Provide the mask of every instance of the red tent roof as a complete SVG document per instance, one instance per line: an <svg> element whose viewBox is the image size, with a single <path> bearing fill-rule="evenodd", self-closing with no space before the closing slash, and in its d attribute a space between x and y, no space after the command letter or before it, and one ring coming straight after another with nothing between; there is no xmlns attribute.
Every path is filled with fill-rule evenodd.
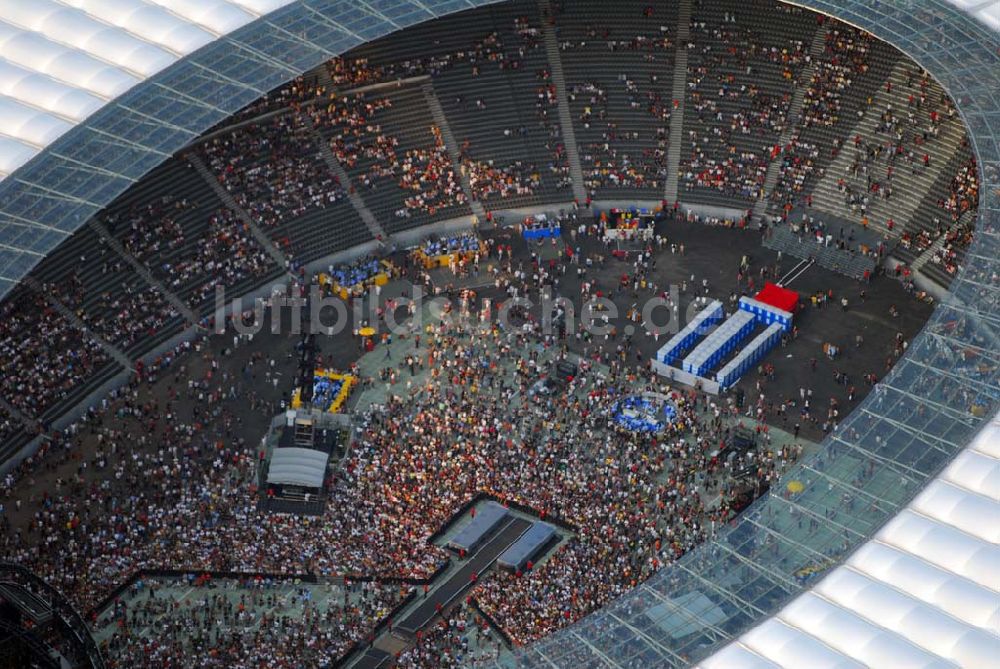
<svg viewBox="0 0 1000 669"><path fill-rule="evenodd" d="M795 291L781 287L771 282L767 282L762 290L758 292L754 299L758 301L781 310L794 313L797 308L799 300L799 294Z"/></svg>

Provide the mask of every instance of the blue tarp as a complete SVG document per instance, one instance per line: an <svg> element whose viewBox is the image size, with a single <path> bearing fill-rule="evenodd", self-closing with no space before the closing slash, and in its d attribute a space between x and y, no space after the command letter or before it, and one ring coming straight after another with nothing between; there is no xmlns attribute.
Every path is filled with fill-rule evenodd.
<svg viewBox="0 0 1000 669"><path fill-rule="evenodd" d="M448 543L448 547L456 551L464 550L468 553L477 547L509 514L508 510L495 502L490 501L477 508L475 517L457 533Z"/></svg>
<svg viewBox="0 0 1000 669"><path fill-rule="evenodd" d="M556 531L552 525L540 521L535 523L499 557L498 564L502 567L516 571L523 569L527 562L537 555L539 551L555 537Z"/></svg>

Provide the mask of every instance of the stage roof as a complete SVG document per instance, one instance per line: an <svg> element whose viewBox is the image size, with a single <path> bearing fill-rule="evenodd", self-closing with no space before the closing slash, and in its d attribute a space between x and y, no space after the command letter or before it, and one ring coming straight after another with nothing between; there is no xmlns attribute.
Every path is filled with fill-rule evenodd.
<svg viewBox="0 0 1000 669"><path fill-rule="evenodd" d="M321 488L324 480L329 454L317 450L295 447L276 448L273 452L268 471L267 484L288 485L296 485L313 488Z"/></svg>

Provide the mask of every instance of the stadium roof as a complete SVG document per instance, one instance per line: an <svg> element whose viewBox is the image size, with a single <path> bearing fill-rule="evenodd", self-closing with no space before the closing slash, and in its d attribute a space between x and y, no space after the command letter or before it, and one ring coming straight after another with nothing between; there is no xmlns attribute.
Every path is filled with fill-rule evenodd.
<svg viewBox="0 0 1000 669"><path fill-rule="evenodd" d="M1000 57L1000 3L971 0L798 0L798 4L841 18L894 44L931 72L955 100L969 132L982 174L980 210L974 239L948 296L891 372L814 455L789 474L809 484L796 496L767 495L711 539L610 606L518 653L520 666L683 666L710 658L721 647L744 667L796 665L780 653L812 648L808 666L884 665L878 654L896 646L922 666L950 666L981 658L977 627L990 602L957 615L949 597L997 592L966 574L997 548L981 535L987 524L969 525L995 483L970 479L967 468L996 453L963 450L1000 401ZM136 181L209 128L268 91L339 53L407 26L496 0L11 0L0 5L0 168L7 177L0 182L0 298L45 255ZM819 532L802 534L794 520L823 518ZM941 592L919 590L933 577L941 579ZM699 608L685 603L707 601L713 605Z"/></svg>
<svg viewBox="0 0 1000 669"><path fill-rule="evenodd" d="M833 667L895 666L985 668L996 666L1000 644L1000 417L998 413L973 442L901 512L842 564L776 614L699 664L698 669Z"/></svg>
<svg viewBox="0 0 1000 669"><path fill-rule="evenodd" d="M0 3L0 178L4 178L84 119L118 96L183 57L293 0L17 0Z"/></svg>

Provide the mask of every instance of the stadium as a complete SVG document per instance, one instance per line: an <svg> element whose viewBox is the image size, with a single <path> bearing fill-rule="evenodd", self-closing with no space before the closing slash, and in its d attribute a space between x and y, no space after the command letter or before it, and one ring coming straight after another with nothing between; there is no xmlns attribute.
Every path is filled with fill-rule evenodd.
<svg viewBox="0 0 1000 669"><path fill-rule="evenodd" d="M1000 2L977 0L622 0L5 0L0 13L0 667L595 667L805 668L994 667L1000 643Z"/></svg>

